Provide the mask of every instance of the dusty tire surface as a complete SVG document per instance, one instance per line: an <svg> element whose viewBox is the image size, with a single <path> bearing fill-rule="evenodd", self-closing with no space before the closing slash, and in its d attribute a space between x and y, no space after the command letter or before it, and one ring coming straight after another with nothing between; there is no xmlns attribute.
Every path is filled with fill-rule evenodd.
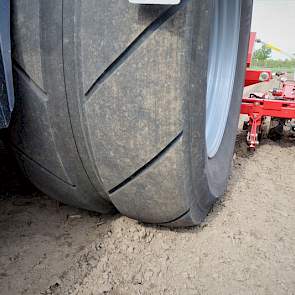
<svg viewBox="0 0 295 295"><path fill-rule="evenodd" d="M217 153L208 159L206 144L206 110L207 74L213 1L185 1L175 6L149 5L133 5L124 0L120 0L86 1L49 1L13 2L12 12L13 22L13 50L17 102L11 134L11 142L24 173L36 186L52 197L75 206L104 213L115 207L123 214L144 222L165 224L171 226L184 226L198 224L206 215L217 197L223 195L230 170L239 114L240 99L242 92L253 1L241 1L239 40L233 88L224 134Z"/></svg>

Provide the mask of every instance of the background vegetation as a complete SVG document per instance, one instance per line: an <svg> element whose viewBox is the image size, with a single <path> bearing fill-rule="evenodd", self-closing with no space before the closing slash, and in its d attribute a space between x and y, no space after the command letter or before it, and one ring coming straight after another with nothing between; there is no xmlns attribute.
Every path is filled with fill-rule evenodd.
<svg viewBox="0 0 295 295"><path fill-rule="evenodd" d="M258 69L269 69L274 73L279 71L284 72L292 73L292 75L295 71L295 57L292 59L288 58L284 59L272 59L271 56L272 50L264 45L263 46L255 51L254 50L252 61L251 68Z"/></svg>

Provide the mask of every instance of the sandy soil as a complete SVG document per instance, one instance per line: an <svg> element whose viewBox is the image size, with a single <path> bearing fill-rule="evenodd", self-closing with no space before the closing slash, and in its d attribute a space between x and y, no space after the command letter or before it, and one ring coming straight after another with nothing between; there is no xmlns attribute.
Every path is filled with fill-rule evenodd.
<svg viewBox="0 0 295 295"><path fill-rule="evenodd" d="M238 137L232 175L226 195L216 205L205 222L196 228L171 230L154 226L146 226L122 216L101 216L59 204L24 184L13 167L1 165L0 214L0 294L6 295L25 294L114 294L284 294L295 294L295 140L287 137L279 143L265 140L253 155L249 155L245 142L245 134L241 133ZM9 155L2 152L1 163L9 162Z"/></svg>

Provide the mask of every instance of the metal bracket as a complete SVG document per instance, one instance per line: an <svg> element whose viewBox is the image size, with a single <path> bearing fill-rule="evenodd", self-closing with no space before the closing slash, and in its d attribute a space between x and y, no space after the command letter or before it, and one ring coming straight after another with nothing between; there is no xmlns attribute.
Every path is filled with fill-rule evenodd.
<svg viewBox="0 0 295 295"><path fill-rule="evenodd" d="M15 99L14 97L13 80L12 70L11 51L10 28L10 0L1 0L0 3L0 53L1 51L0 60L0 129L8 126L10 119L11 113L14 107L14 103Z"/></svg>

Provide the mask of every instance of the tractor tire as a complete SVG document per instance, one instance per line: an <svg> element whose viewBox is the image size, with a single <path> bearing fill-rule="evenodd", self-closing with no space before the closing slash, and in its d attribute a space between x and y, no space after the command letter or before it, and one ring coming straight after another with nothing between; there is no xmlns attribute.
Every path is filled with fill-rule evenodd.
<svg viewBox="0 0 295 295"><path fill-rule="evenodd" d="M215 200L224 193L230 171L241 102L252 13L252 0L182 0L180 5L134 5L125 0L77 0L25 1L17 0L12 2L13 55L16 99L16 104L11 131L11 145L26 176L42 191L50 196L67 204L103 213L111 211L115 208L123 214L146 223L155 223L170 226L190 226L200 223L207 214Z"/></svg>

